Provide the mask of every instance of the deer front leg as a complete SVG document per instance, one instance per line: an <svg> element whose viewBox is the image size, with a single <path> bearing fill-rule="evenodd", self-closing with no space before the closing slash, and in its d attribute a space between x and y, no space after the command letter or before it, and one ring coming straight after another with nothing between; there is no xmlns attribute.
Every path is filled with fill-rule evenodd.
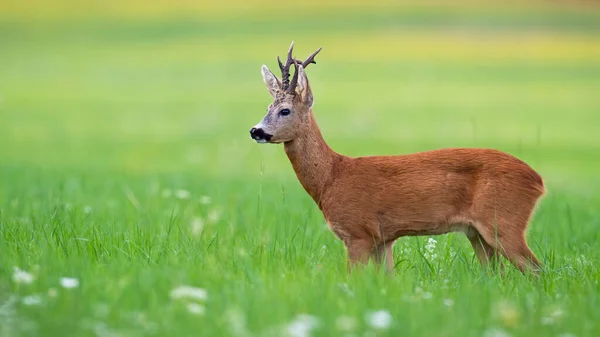
<svg viewBox="0 0 600 337"><path fill-rule="evenodd" d="M374 248L374 244L372 240L354 239L356 240L348 240L348 242L345 242L348 253L348 270L349 272L356 267L360 265L367 265L372 253Z"/></svg>
<svg viewBox="0 0 600 337"><path fill-rule="evenodd" d="M388 242L377 245L372 253L372 257L377 264L381 265L385 262L386 271L389 273L393 271L394 266L393 253L392 249L393 245L393 242Z"/></svg>

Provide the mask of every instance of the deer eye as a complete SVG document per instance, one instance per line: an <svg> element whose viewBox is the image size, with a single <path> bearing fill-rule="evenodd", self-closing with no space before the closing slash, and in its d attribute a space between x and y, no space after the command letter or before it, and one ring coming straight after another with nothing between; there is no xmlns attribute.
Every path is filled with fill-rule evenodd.
<svg viewBox="0 0 600 337"><path fill-rule="evenodd" d="M279 114L282 116L286 116L290 114L291 113L290 109L284 109L280 110Z"/></svg>

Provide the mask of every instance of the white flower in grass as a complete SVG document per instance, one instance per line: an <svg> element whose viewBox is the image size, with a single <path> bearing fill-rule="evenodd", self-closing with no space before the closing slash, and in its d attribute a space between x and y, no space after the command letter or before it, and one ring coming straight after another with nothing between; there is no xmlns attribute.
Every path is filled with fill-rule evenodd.
<svg viewBox="0 0 600 337"><path fill-rule="evenodd" d="M212 202L212 198L209 196L208 196L202 195L204 196L200 196L199 199L200 204L207 205L211 203Z"/></svg>
<svg viewBox="0 0 600 337"><path fill-rule="evenodd" d="M341 291L345 293L348 297L354 297L355 294L354 293L349 287L347 283L340 283L338 286L340 287Z"/></svg>
<svg viewBox="0 0 600 337"><path fill-rule="evenodd" d="M318 319L314 316L305 314L299 314L294 321L287 325L286 331L288 336L293 337L306 337L310 336L312 330L316 328L319 323Z"/></svg>
<svg viewBox="0 0 600 337"><path fill-rule="evenodd" d="M437 254L435 252L437 241L433 238L429 238L425 246L425 251L423 255L424 255L427 260L433 260L437 258Z"/></svg>
<svg viewBox="0 0 600 337"><path fill-rule="evenodd" d="M199 236L203 232L205 224L205 221L201 218L197 217L193 217L191 221L190 226L191 230L191 234L195 236Z"/></svg>
<svg viewBox="0 0 600 337"><path fill-rule="evenodd" d="M181 189L175 191L175 196L179 199L188 199L191 197L191 193L189 191Z"/></svg>
<svg viewBox="0 0 600 337"><path fill-rule="evenodd" d="M432 293L424 291L423 290L422 288L418 287L416 288L415 289L416 299L420 298L428 300L432 298L433 297Z"/></svg>
<svg viewBox="0 0 600 337"><path fill-rule="evenodd" d="M558 320L560 320L564 313L561 308L553 308L548 314L541 318L541 321L542 325L551 325L555 324Z"/></svg>
<svg viewBox="0 0 600 337"><path fill-rule="evenodd" d="M448 307L452 307L454 304L454 300L449 298L445 298L447 299L444 299L444 305Z"/></svg>
<svg viewBox="0 0 600 337"><path fill-rule="evenodd" d="M492 328L485 330L483 334L483 337L509 337L512 336L505 331L501 329L495 328Z"/></svg>
<svg viewBox="0 0 600 337"><path fill-rule="evenodd" d="M42 300L40 296L38 295L30 295L22 298L22 302L24 305L31 306L35 306L40 305L42 304Z"/></svg>
<svg viewBox="0 0 600 337"><path fill-rule="evenodd" d="M358 322L356 318L349 316L339 316L336 320L335 324L337 329L340 331L347 332L352 332L356 330L358 326Z"/></svg>
<svg viewBox="0 0 600 337"><path fill-rule="evenodd" d="M437 243L437 241L433 238L429 237L427 243L426 248L428 249L432 249L436 247Z"/></svg>
<svg viewBox="0 0 600 337"><path fill-rule="evenodd" d="M220 210L214 209L210 211L207 217L208 221L211 223L215 223L219 221L221 214Z"/></svg>
<svg viewBox="0 0 600 337"><path fill-rule="evenodd" d="M196 303L189 303L185 306L188 311L189 312L196 315L204 315L205 313L205 308L203 305Z"/></svg>
<svg viewBox="0 0 600 337"><path fill-rule="evenodd" d="M252 334L248 331L247 326L247 321L244 312L236 308L234 309L230 309L226 311L225 315L228 323L229 329L231 331L231 335L238 337L251 336Z"/></svg>
<svg viewBox="0 0 600 337"><path fill-rule="evenodd" d="M388 311L384 310L379 310L377 311L368 313L366 316L366 321L372 328L384 330L390 327L392 323L392 316Z"/></svg>
<svg viewBox="0 0 600 337"><path fill-rule="evenodd" d="M76 278L64 277L60 279L60 283L63 288L68 289L77 288L79 285L79 280Z"/></svg>
<svg viewBox="0 0 600 337"><path fill-rule="evenodd" d="M208 294L205 289L184 285L176 288L171 291L170 296L173 299L190 299L200 301L204 301L208 298Z"/></svg>
<svg viewBox="0 0 600 337"><path fill-rule="evenodd" d="M15 283L22 284L31 284L34 280L34 275L17 267L13 267L13 280Z"/></svg>

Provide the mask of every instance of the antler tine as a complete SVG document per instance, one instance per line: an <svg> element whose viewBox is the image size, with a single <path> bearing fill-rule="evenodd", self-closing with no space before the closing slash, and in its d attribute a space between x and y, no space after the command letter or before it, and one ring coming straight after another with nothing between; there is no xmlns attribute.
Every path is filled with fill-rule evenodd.
<svg viewBox="0 0 600 337"><path fill-rule="evenodd" d="M305 61L301 61L293 58L292 54L293 52L294 43L293 40L288 51L287 58L285 64L282 63L280 57L277 57L278 63L282 73L282 89L289 93L294 93L298 80L298 70L300 65L305 69L309 64L314 63L316 64L315 57L322 49L322 47L319 48L308 57ZM294 63L295 71L292 80L289 79L290 75L290 66Z"/></svg>
<svg viewBox="0 0 600 337"><path fill-rule="evenodd" d="M306 68L309 64L313 63L316 64L316 62L314 59L317 54L322 50L322 47L320 47L314 52L304 61L303 62L299 60L297 61L300 62L303 68Z"/></svg>
<svg viewBox="0 0 600 337"><path fill-rule="evenodd" d="M293 62L295 69L294 74L288 88L287 89L287 93L294 93L295 89L297 85L299 71L298 70L298 64L297 60L294 59Z"/></svg>
<svg viewBox="0 0 600 337"><path fill-rule="evenodd" d="M282 87L285 91L287 89L290 83L289 78L290 74L289 73L290 67L294 61L293 57L292 56L294 44L293 40L288 51L286 62L284 66L278 55L278 61L282 74Z"/></svg>

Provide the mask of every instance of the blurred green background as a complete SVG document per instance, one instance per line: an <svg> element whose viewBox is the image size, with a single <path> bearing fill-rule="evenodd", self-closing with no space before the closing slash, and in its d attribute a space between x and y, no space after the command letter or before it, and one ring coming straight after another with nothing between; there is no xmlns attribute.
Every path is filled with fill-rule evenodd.
<svg viewBox="0 0 600 337"><path fill-rule="evenodd" d="M269 100L258 69L264 64L277 71L276 55L284 55L291 40L295 40L298 58L323 45L318 64L308 69L316 99L315 112L324 134L334 149L349 155L405 153L442 147L493 146L527 159L547 179L567 182L596 180L600 159L600 137L596 134L600 121L600 19L598 6L588 2L505 2L495 1L421 2L303 1L290 4L268 1L125 1L63 1L58 2L34 1L5 1L0 4L0 93L1 97L0 150L3 165L27 165L125 170L129 171L192 170L201 175L243 175L256 178L262 164L268 176L294 177L280 148L273 146L258 146L248 139L248 129L262 117Z"/></svg>
<svg viewBox="0 0 600 337"><path fill-rule="evenodd" d="M600 5L594 1L316 1L77 1L0 1L0 303L0 335L123 336L174 335L282 336L280 327L301 312L316 315L322 323L315 336L346 335L336 326L340 315L350 315L359 321L352 333L363 336L596 336L600 331L599 209L600 162ZM277 71L276 55L284 56L292 39L299 59L323 45L316 63L307 70L315 98L314 112L326 139L335 151L351 156L408 153L446 147L494 147L524 159L545 178L548 189L531 227L529 243L548 268L540 282L531 281L509 268L508 278L483 276L466 240L458 233L438 238L435 262L421 253L427 238L398 239L394 253L398 263L393 280L372 271L348 277L343 246L328 230L317 208L299 184L281 146L255 144L247 131L263 117L270 100L259 71L262 63ZM209 299L202 315L168 296L170 291L183 283L208 289ZM387 309L394 318L390 330L374 331L363 318L370 310ZM14 266L32 273L36 280L29 285L17 284ZM63 289L57 281L66 276L81 280L78 289ZM30 296L39 296L38 306L32 304Z"/></svg>

